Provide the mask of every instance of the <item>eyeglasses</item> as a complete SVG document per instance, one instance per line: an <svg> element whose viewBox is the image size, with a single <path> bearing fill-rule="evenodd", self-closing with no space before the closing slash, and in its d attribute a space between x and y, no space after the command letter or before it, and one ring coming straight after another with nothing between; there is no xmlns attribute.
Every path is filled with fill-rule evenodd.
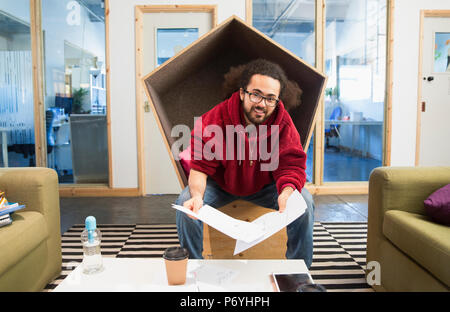
<svg viewBox="0 0 450 312"><path fill-rule="evenodd" d="M258 104L259 103L264 99L266 105L270 107L274 107L275 106L279 103L279 99L272 97L266 97L258 93L256 93L250 92L244 89L243 91L248 94L249 94L249 98L251 102Z"/></svg>

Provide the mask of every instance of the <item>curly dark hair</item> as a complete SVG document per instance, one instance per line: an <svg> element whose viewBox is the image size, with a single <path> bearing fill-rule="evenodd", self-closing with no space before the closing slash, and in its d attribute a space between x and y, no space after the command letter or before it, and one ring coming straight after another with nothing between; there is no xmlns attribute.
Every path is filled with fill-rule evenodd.
<svg viewBox="0 0 450 312"><path fill-rule="evenodd" d="M295 81L288 80L288 79L284 71L279 65L264 59L257 59L245 64L234 67L231 67L229 71L224 76L223 90L224 92L224 99L228 98L233 93L241 88L246 89L253 75L258 74L268 76L279 81L280 83L280 98L283 102L287 110L289 110L301 104L301 96L303 92Z"/></svg>

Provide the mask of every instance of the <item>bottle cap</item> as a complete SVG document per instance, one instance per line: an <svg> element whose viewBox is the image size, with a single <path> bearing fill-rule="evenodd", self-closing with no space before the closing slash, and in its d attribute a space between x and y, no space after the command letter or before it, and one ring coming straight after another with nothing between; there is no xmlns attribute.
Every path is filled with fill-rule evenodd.
<svg viewBox="0 0 450 312"><path fill-rule="evenodd" d="M91 216L88 216L85 220L85 227L87 231L95 231L97 227L96 225L96 221L95 217Z"/></svg>

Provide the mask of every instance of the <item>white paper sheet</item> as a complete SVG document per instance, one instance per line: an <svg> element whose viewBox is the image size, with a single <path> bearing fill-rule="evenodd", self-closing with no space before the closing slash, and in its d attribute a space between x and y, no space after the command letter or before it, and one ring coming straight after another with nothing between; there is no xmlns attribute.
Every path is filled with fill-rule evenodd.
<svg viewBox="0 0 450 312"><path fill-rule="evenodd" d="M198 287L199 291L225 291L231 288L230 285L235 277L239 275L238 271L226 267L210 264L206 265L202 265L195 269L192 273L195 279L195 282Z"/></svg>
<svg viewBox="0 0 450 312"><path fill-rule="evenodd" d="M287 202L285 211L281 213L277 211L265 214L253 221L252 224L256 224L261 225L265 234L261 237L251 242L244 241L238 239L236 243L234 254L235 255L246 250L263 241L269 237L276 233L288 225L302 215L306 210L307 206L305 201L301 194L296 189L288 199Z"/></svg>
<svg viewBox="0 0 450 312"><path fill-rule="evenodd" d="M233 218L208 205L204 205L196 214L190 210L182 206L176 205L172 205L172 207L187 214L195 217L221 232L235 239L249 243L261 237L265 234L262 225L243 221Z"/></svg>
<svg viewBox="0 0 450 312"><path fill-rule="evenodd" d="M196 214L185 207L173 204L172 207L187 214L195 217L221 232L237 240L234 253L235 255L261 242L281 230L303 214L307 208L306 203L299 192L295 190L288 199L285 211L281 213L277 211L265 214L252 222L242 221L231 217L208 205L204 205Z"/></svg>

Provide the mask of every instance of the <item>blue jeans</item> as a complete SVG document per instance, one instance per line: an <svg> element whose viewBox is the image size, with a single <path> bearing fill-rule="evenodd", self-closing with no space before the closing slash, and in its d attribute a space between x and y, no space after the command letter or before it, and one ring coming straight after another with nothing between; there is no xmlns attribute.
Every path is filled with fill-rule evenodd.
<svg viewBox="0 0 450 312"><path fill-rule="evenodd" d="M304 187L301 193L307 204L307 208L304 214L295 220L287 226L287 244L286 259L303 259L309 269L312 263L313 251L314 201L311 194ZM208 177L203 202L204 204L215 208L219 208L238 199L246 200L260 206L273 209L278 211L278 195L275 183L266 185L263 189L256 193L248 196L236 196L228 193L219 187L217 183ZM184 213L176 210L176 221L179 238L181 246L188 249L190 259L202 259L203 243L203 225L202 221L192 219ZM181 193L176 202L177 205L183 205L183 203L191 198L188 185Z"/></svg>

